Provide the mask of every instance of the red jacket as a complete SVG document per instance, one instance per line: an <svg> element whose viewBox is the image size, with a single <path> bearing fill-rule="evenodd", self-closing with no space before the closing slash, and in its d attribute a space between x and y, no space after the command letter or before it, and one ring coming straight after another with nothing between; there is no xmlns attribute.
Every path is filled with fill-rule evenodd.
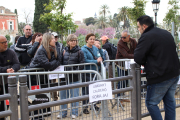
<svg viewBox="0 0 180 120"><path fill-rule="evenodd" d="M134 51L136 47L137 43L135 39L131 38L129 38L130 40L130 50L128 47L126 42L125 41L124 43L122 39L120 39L117 45L117 48L116 59L125 59L125 58L129 59L133 59L134 57Z"/></svg>

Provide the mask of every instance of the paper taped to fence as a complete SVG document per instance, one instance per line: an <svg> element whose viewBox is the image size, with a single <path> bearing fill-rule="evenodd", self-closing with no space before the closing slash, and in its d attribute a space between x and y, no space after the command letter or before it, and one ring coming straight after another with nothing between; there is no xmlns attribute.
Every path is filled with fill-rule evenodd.
<svg viewBox="0 0 180 120"><path fill-rule="evenodd" d="M64 78L65 77L64 74L49 74L49 78L50 80L60 78ZM64 66L60 66L58 67L54 70L50 72L56 72L59 71L57 72L64 71Z"/></svg>
<svg viewBox="0 0 180 120"><path fill-rule="evenodd" d="M130 63L131 64L135 63L134 59L130 59L130 61L125 61L125 69L131 69L130 67Z"/></svg>
<svg viewBox="0 0 180 120"><path fill-rule="evenodd" d="M90 84L89 87L89 101L92 102L102 100L112 99L112 91L111 82L96 82L98 83Z"/></svg>

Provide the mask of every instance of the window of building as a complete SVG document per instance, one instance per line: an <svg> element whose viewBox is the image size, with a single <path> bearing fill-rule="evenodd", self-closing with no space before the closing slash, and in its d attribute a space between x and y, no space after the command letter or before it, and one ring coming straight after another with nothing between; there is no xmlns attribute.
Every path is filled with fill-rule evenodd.
<svg viewBox="0 0 180 120"><path fill-rule="evenodd" d="M9 23L8 29L10 30L14 30L13 21L9 21L8 23Z"/></svg>
<svg viewBox="0 0 180 120"><path fill-rule="evenodd" d="M4 10L2 9L0 9L0 13L4 13Z"/></svg>

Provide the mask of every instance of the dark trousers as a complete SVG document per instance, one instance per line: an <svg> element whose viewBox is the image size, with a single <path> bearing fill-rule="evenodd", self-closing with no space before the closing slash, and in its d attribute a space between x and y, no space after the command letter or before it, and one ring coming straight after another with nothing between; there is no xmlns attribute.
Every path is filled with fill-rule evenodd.
<svg viewBox="0 0 180 120"><path fill-rule="evenodd" d="M0 107L0 112L5 111L5 105L4 101L1 101L0 104L1 102ZM3 95L4 93L3 85L0 85L0 95ZM8 92L8 84L5 84L5 90L7 94ZM0 118L0 120L5 120L5 118ZM8 109L8 106L7 107Z"/></svg>

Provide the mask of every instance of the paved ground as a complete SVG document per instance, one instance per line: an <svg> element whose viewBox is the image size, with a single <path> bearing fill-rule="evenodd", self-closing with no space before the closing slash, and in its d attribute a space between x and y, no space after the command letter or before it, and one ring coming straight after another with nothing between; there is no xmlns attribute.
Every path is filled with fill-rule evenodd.
<svg viewBox="0 0 180 120"><path fill-rule="evenodd" d="M180 120L180 108L177 108L176 111L176 120ZM151 117L146 117L141 120L152 120ZM164 120L164 115L165 115L163 111L162 113L163 118Z"/></svg>

